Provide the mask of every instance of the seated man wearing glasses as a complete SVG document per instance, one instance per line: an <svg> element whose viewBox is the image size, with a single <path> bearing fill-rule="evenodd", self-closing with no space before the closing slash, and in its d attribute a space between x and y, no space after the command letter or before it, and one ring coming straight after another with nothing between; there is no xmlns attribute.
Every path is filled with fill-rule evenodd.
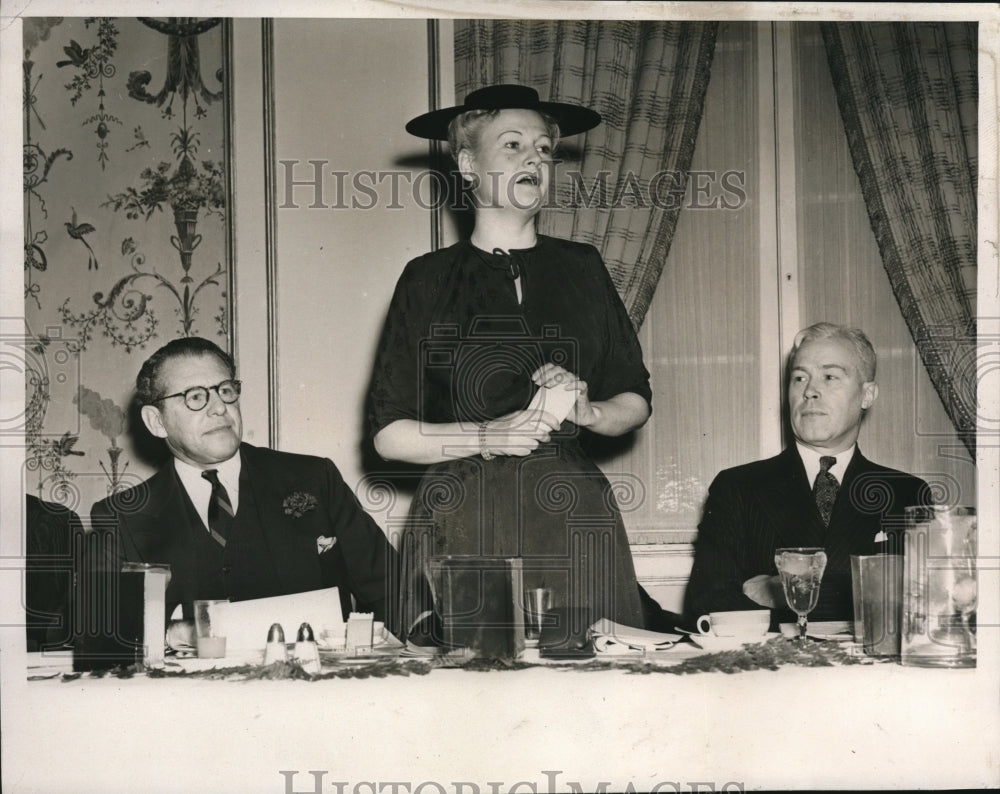
<svg viewBox="0 0 1000 794"><path fill-rule="evenodd" d="M96 503L92 512L94 530L108 532L111 552L103 555L116 570L122 561L170 564L171 577L167 590L167 614L181 603L186 620L190 620L193 599L253 599L339 586L345 612L353 595L357 611L374 612L376 620L386 620L387 585L396 566L396 553L381 530L364 510L329 459L274 451L242 443L241 389L231 357L210 341L198 338L181 338L164 345L143 364L136 381L142 420L153 436L163 439L173 459L142 484Z"/></svg>

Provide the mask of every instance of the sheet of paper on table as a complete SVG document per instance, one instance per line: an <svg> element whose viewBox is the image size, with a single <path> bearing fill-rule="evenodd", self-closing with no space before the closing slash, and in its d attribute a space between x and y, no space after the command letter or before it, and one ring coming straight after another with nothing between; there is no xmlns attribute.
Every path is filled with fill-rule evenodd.
<svg viewBox="0 0 1000 794"><path fill-rule="evenodd" d="M232 602L222 605L214 618L219 622L221 630L227 640L227 656L236 651L263 650L267 642L268 632L272 624L278 623L282 626L286 642L294 643L300 625L305 622L309 623L317 640L326 632L343 636L345 625L342 614L338 587L273 597Z"/></svg>

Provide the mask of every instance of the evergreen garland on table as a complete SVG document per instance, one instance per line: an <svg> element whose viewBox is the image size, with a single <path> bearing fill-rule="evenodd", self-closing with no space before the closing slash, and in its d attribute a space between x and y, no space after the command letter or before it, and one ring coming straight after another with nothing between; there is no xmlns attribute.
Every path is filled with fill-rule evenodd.
<svg viewBox="0 0 1000 794"><path fill-rule="evenodd" d="M186 678L242 681L255 680L307 680L386 678L392 676L428 675L435 668L460 669L475 672L513 671L537 667L565 671L595 672L606 670L623 670L631 673L682 675L701 672L721 672L729 674L752 670L777 670L784 666L826 667L874 663L873 658L852 654L846 644L808 640L804 642L776 639L724 652L708 653L672 664L638 659L595 659L582 662L556 662L536 663L519 660L491 659L473 659L459 663L434 659L384 659L362 664L339 664L318 674L307 673L295 662L276 662L270 665L248 665L192 671L168 669L144 670L141 666L135 665L88 673L91 678L107 677L128 678L140 673L155 679ZM81 672L61 675L62 681L74 681L81 677ZM57 674L48 676L31 676L29 680L56 678Z"/></svg>

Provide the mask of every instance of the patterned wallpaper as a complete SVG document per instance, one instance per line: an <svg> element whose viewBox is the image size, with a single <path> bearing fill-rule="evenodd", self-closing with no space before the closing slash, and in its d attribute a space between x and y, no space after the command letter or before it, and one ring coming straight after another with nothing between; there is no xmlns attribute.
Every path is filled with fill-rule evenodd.
<svg viewBox="0 0 1000 794"><path fill-rule="evenodd" d="M145 357L174 336L201 335L229 348L229 266L227 257L225 122L223 87L223 22L218 19L176 18L66 18L25 18L23 30L24 294L25 324L22 354L26 378L26 431L25 490L88 515L92 502L148 477L162 458L162 449L143 429L132 396L135 375Z"/></svg>

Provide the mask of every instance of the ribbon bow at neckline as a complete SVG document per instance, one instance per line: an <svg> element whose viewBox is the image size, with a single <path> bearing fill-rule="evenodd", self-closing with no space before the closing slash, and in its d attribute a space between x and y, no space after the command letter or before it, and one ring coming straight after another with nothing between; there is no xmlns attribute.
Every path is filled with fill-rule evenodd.
<svg viewBox="0 0 1000 794"><path fill-rule="evenodd" d="M502 271L507 278L515 280L521 276L528 259L528 254L535 248L521 249L511 249L507 252L497 246L490 253L480 249L475 249L480 255L484 262L491 268Z"/></svg>

